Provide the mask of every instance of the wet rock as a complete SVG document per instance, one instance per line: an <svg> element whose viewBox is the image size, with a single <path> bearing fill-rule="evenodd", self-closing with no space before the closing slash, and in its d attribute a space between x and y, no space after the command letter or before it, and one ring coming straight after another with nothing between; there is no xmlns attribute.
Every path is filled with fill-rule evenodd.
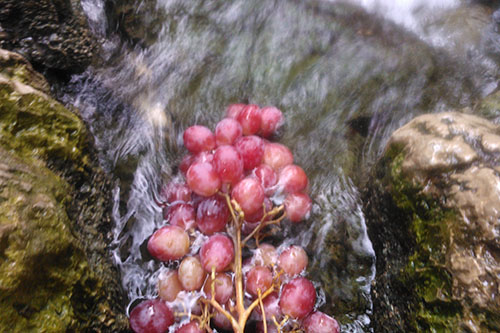
<svg viewBox="0 0 500 333"><path fill-rule="evenodd" d="M32 63L42 67L69 73L81 72L92 60L96 47L96 43L89 31L86 19L81 10L79 1L59 0L34 0L30 1L2 0L0 4L0 47L18 52L28 59Z"/></svg>
<svg viewBox="0 0 500 333"><path fill-rule="evenodd" d="M377 276L373 286L375 330L414 331L450 331L487 332L500 330L500 256L500 211L500 166L498 162L500 151L500 127L484 119L470 115L450 112L417 117L394 133L389 141L382 159L377 166L375 184L366 194L366 210L370 235L377 253Z"/></svg>
<svg viewBox="0 0 500 333"><path fill-rule="evenodd" d="M41 75L34 72L30 64L19 55L0 49L0 306L0 331L7 332L47 331L51 332L72 331L120 331L126 329L127 325L117 273L112 265L109 250L111 183L107 176L96 167L84 125L77 116L46 94L48 85Z"/></svg>

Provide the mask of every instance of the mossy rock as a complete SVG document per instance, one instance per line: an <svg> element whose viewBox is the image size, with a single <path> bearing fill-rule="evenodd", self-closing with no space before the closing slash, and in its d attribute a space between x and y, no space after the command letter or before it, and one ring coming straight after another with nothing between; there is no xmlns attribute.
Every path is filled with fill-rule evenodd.
<svg viewBox="0 0 500 333"><path fill-rule="evenodd" d="M85 127L78 116L50 97L45 89L48 85L41 75L35 72L29 63L14 53L0 50L0 292L0 332L122 331L127 329L128 322L124 314L123 301L117 273L111 262L109 249L111 220L110 216L111 194L111 181L95 164Z"/></svg>
<svg viewBox="0 0 500 333"><path fill-rule="evenodd" d="M500 127L476 116L456 113L443 113L417 117L392 135L384 155L376 167L374 184L365 194L366 204L365 208L370 235L377 253L377 275L373 286L374 308L374 328L378 331L487 332L500 330L499 274L500 264L497 254L500 249L498 234L499 214L496 209L500 204L498 162L496 157L500 151Z"/></svg>

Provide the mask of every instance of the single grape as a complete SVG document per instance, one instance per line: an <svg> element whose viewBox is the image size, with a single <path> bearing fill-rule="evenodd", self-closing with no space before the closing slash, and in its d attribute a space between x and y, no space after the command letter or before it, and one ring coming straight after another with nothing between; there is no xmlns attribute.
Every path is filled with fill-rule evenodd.
<svg viewBox="0 0 500 333"><path fill-rule="evenodd" d="M277 264L278 260L278 254L276 249L273 245L266 243L262 243L255 251L253 256L255 264L264 266L271 267Z"/></svg>
<svg viewBox="0 0 500 333"><path fill-rule="evenodd" d="M308 183L308 179L306 174L302 168L296 165L292 164L293 165L288 165L282 168L279 173L278 187L286 193L293 193L300 192L306 189Z"/></svg>
<svg viewBox="0 0 500 333"><path fill-rule="evenodd" d="M299 222L305 219L311 210L312 206L312 202L308 195L304 193L291 193L293 194L288 194L285 198L284 202L285 210L287 216L290 221L295 222Z"/></svg>
<svg viewBox="0 0 500 333"><path fill-rule="evenodd" d="M275 171L279 171L283 166L289 165L293 163L293 155L291 151L285 146L281 144L277 143L267 143L264 148L264 151L262 159L263 163L272 167Z"/></svg>
<svg viewBox="0 0 500 333"><path fill-rule="evenodd" d="M333 318L320 311L316 311L307 316L303 322L303 327L306 333L338 333L340 328L338 322Z"/></svg>
<svg viewBox="0 0 500 333"><path fill-rule="evenodd" d="M263 203L263 207L252 214L246 214L245 217L245 221L251 223L261 222L264 216L264 207L266 212L272 210L273 206L272 202L269 198L265 197ZM266 220L270 219L266 217Z"/></svg>
<svg viewBox="0 0 500 333"><path fill-rule="evenodd" d="M185 324L178 328L175 332L178 333L205 333L206 331L201 329L199 326L198 321L194 320L191 321Z"/></svg>
<svg viewBox="0 0 500 333"><path fill-rule="evenodd" d="M256 134L260 131L261 125L261 112L260 107L254 104L251 104L246 106L237 114L236 119L241 125L243 131L243 135L251 135Z"/></svg>
<svg viewBox="0 0 500 333"><path fill-rule="evenodd" d="M284 285L281 292L280 307L283 313L297 319L301 319L313 310L314 305L316 301L316 291L311 281L303 277L296 277L288 283Z"/></svg>
<svg viewBox="0 0 500 333"><path fill-rule="evenodd" d="M234 292L234 288L232 279L230 275L226 273L217 273L215 277L214 290L215 294L214 297L216 301L220 304L224 304L229 301L229 299L233 296ZM211 289L212 281L211 276L207 279L203 288L207 298L210 299L211 297Z"/></svg>
<svg viewBox="0 0 500 333"><path fill-rule="evenodd" d="M151 237L148 242L147 247L148 250L152 256L161 261L178 260L188 253L190 243L188 234L186 233L184 229L177 226L167 225L157 230Z"/></svg>
<svg viewBox="0 0 500 333"><path fill-rule="evenodd" d="M265 107L261 109L261 135L266 138L272 136L276 131L283 123L283 116L281 111L275 107Z"/></svg>
<svg viewBox="0 0 500 333"><path fill-rule="evenodd" d="M202 162L200 163L193 163L188 170L186 175L187 183L192 190L197 194L203 196L208 197L216 193L219 189L221 185L221 181L215 169L211 163Z"/></svg>
<svg viewBox="0 0 500 333"><path fill-rule="evenodd" d="M263 140L260 137L253 135L242 137L236 140L234 145L236 149L240 154L243 160L244 168L246 170L251 170L261 164L264 154L264 149L265 145Z"/></svg>
<svg viewBox="0 0 500 333"><path fill-rule="evenodd" d="M258 295L259 288L262 294L264 292L271 287L273 280L272 273L270 269L264 266L255 266L248 271L246 275L246 281L245 288L248 293L255 297Z"/></svg>
<svg viewBox="0 0 500 333"><path fill-rule="evenodd" d="M232 146L225 145L217 148L214 154L214 162L215 168L220 178L223 183L228 183L233 184L237 182L243 178L243 160L237 150Z"/></svg>
<svg viewBox="0 0 500 333"><path fill-rule="evenodd" d="M133 331L137 333L164 333L173 324L175 319L172 310L162 301L158 299L147 300L134 307L130 314L130 325Z"/></svg>
<svg viewBox="0 0 500 333"><path fill-rule="evenodd" d="M226 117L229 118L233 119L237 118L238 114L246 107L246 104L232 104L228 106L226 112Z"/></svg>
<svg viewBox="0 0 500 333"><path fill-rule="evenodd" d="M195 154L204 151L210 151L216 147L215 137L213 133L207 127L198 125L193 126L189 127L185 130L183 135L184 145L190 152Z"/></svg>
<svg viewBox="0 0 500 333"><path fill-rule="evenodd" d="M206 277L206 273L203 269L201 265L200 261L197 257L189 256L182 260L179 266L178 272L179 280L184 290L188 291L192 291L199 290L203 285L203 283Z"/></svg>
<svg viewBox="0 0 500 333"><path fill-rule="evenodd" d="M236 140L237 139L242 136L242 128L239 122L234 119L230 118L225 118L217 124L215 131L215 135L216 141L217 146L229 145L233 145Z"/></svg>
<svg viewBox="0 0 500 333"><path fill-rule="evenodd" d="M280 255L278 260L279 266L284 272L290 276L293 276L301 273L307 266L308 262L308 258L307 254L303 248L299 246L293 245L283 251Z"/></svg>
<svg viewBox="0 0 500 333"><path fill-rule="evenodd" d="M265 196L263 188L258 179L251 177L247 177L242 180L236 184L231 193L232 197L237 201L244 213L250 215L256 213L259 209L262 210Z"/></svg>
<svg viewBox="0 0 500 333"><path fill-rule="evenodd" d="M278 177L275 171L270 166L265 164L261 164L253 170L253 174L260 180L263 187L266 195L269 196L273 195L275 190L274 186L278 182Z"/></svg>
<svg viewBox="0 0 500 333"><path fill-rule="evenodd" d="M280 300L278 292L274 292L270 294L263 300L263 305L266 316L266 320L272 320L272 316L274 316L278 321L282 318L282 313L279 304L279 300ZM256 313L259 319L262 320L262 311L259 305L257 308L256 306Z"/></svg>
<svg viewBox="0 0 500 333"><path fill-rule="evenodd" d="M224 197L216 194L210 197L204 199L200 201L198 205L196 217L196 222L199 230L205 234L210 235L220 231L223 231L228 221L230 216L230 212Z"/></svg>
<svg viewBox="0 0 500 333"><path fill-rule="evenodd" d="M211 273L213 266L216 272L220 272L224 270L229 264L231 264L234 258L234 246L232 240L228 237L224 235L220 234L214 234L209 239L204 242L200 250L200 258L202 266L207 272Z"/></svg>
<svg viewBox="0 0 500 333"><path fill-rule="evenodd" d="M164 219L172 225L178 226L186 230L194 227L196 223L194 207L190 204L184 203L177 203L168 208L164 209L165 214L164 215Z"/></svg>
<svg viewBox="0 0 500 333"><path fill-rule="evenodd" d="M161 188L160 194L160 198L168 203L172 203L177 201L188 202L191 200L191 196L192 190L186 185L188 184L171 182Z"/></svg>
<svg viewBox="0 0 500 333"><path fill-rule="evenodd" d="M163 300L169 302L174 301L179 293L183 289L178 277L178 272L175 270L170 270L160 275L159 279L158 286L159 297Z"/></svg>
<svg viewBox="0 0 500 333"><path fill-rule="evenodd" d="M215 326L216 327L225 331L232 331L232 326L230 320L223 314L216 310L214 310L214 315L213 313L212 321Z"/></svg>

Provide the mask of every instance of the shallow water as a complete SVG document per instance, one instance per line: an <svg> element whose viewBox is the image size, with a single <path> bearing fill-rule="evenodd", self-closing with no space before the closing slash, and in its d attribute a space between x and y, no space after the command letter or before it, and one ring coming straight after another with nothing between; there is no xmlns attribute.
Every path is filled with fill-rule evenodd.
<svg viewBox="0 0 500 333"><path fill-rule="evenodd" d="M484 51L483 42L488 35L490 9L483 7L471 8L456 0L445 0L437 7L433 1L409 0L392 6L393 1L355 0L346 3L337 1L239 1L221 2L160 0L138 17L147 30L157 32L155 36L126 42L111 25L103 0L82 0L83 5L95 34L102 38L101 60L82 75L73 77L65 99L79 108L95 139L101 164L116 179L114 213L114 258L130 301L156 295L156 279L162 266L150 258L143 244L153 232L163 224L161 210L154 202L160 185L175 175L177 165L184 152L181 137L183 129L195 123L213 128L229 103L240 102L277 106L285 113L286 123L278 140L289 147L310 178L310 192L314 205L312 217L300 226L284 226L283 236L288 242L303 245L310 256L309 276L323 287L324 296L321 309L338 317L344 331L368 332L371 310L370 283L374 275L374 253L367 235L360 197L370 167L380 155L391 132L419 114L471 106L480 97L496 89L497 65ZM470 22L470 26L453 25L454 20ZM138 11L148 2L137 0L135 4Z"/></svg>

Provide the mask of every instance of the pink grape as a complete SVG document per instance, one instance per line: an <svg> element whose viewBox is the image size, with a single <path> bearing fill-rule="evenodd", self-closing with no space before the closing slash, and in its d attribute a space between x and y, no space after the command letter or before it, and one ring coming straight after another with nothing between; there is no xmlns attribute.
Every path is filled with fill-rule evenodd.
<svg viewBox="0 0 500 333"><path fill-rule="evenodd" d="M230 216L230 212L224 197L220 195L215 195L201 200L197 208L196 221L199 230L205 234L208 235L221 231L223 231L228 221Z"/></svg>
<svg viewBox="0 0 500 333"><path fill-rule="evenodd" d="M306 174L302 168L296 165L292 164L284 167L280 170L279 175L278 186L286 193L293 193L300 192L306 189L308 183L308 179Z"/></svg>
<svg viewBox="0 0 500 333"><path fill-rule="evenodd" d="M255 212L256 213L245 215L245 221L250 223L261 222L261 221L264 216L264 209L263 209L265 206L265 211L267 212L273 209L273 204L269 198L265 197L263 202L264 207L260 209ZM266 217L266 220L270 219Z"/></svg>
<svg viewBox="0 0 500 333"><path fill-rule="evenodd" d="M216 272L220 272L224 270L229 264L231 264L234 258L234 246L232 240L228 237L224 235L220 234L214 234L209 239L204 242L200 250L200 258L202 266L207 272L211 273L213 266Z"/></svg>
<svg viewBox="0 0 500 333"><path fill-rule="evenodd" d="M272 167L275 171L279 171L283 166L289 165L293 163L293 155L289 149L285 146L281 144L277 143L267 143L264 148L263 159L263 163Z"/></svg>
<svg viewBox="0 0 500 333"><path fill-rule="evenodd" d="M273 281L273 277L270 269L264 266L254 266L246 275L246 283L245 288L247 292L256 297L258 294L258 288L261 292L262 293L271 287Z"/></svg>
<svg viewBox="0 0 500 333"><path fill-rule="evenodd" d="M242 136L242 128L239 122L234 119L230 118L225 118L217 124L215 131L215 135L216 141L217 146L228 145L233 145L236 140L237 139Z"/></svg>
<svg viewBox="0 0 500 333"><path fill-rule="evenodd" d="M148 250L152 256L161 261L178 260L188 253L190 243L188 234L186 233L184 229L177 226L167 225L156 231L149 240L147 246Z"/></svg>
<svg viewBox="0 0 500 333"><path fill-rule="evenodd" d="M276 320L280 320L280 318L282 314L279 304L279 294L275 292L269 294L263 301L264 310L266 315L266 320L272 320L272 316L276 316ZM262 317L262 311L259 305L257 308L256 306L256 312L259 316L259 319L263 318Z"/></svg>
<svg viewBox="0 0 500 333"><path fill-rule="evenodd" d="M201 329L199 326L198 321L194 320L193 320L188 323L185 324L178 328L175 332L178 333L205 333L206 331Z"/></svg>
<svg viewBox="0 0 500 333"><path fill-rule="evenodd" d="M256 212L260 209L262 209L265 196L264 191L259 181L255 178L251 177L247 177L237 183L233 189L231 194L233 198L237 201L244 213L250 215Z"/></svg>
<svg viewBox="0 0 500 333"><path fill-rule="evenodd" d="M263 243L255 250L254 257L254 264L259 265L271 267L275 265L278 261L278 254L276 248L272 245L267 243Z"/></svg>
<svg viewBox="0 0 500 333"><path fill-rule="evenodd" d="M229 183L233 184L240 180L243 176L243 160L237 150L232 146L225 145L217 148L214 155L214 162L215 168L220 178L223 183Z"/></svg>
<svg viewBox="0 0 500 333"><path fill-rule="evenodd" d="M215 277L214 290L215 293L214 298L219 304L223 304L229 301L229 299L233 296L234 292L234 288L233 283L231 276L225 273L217 273ZM210 299L211 297L211 289L212 281L211 276L207 279L203 288L207 298Z"/></svg>
<svg viewBox="0 0 500 333"><path fill-rule="evenodd" d="M189 127L185 130L183 135L184 145L190 152L195 154L204 151L210 151L216 147L215 137L213 133L207 127L198 125L193 126Z"/></svg>
<svg viewBox="0 0 500 333"><path fill-rule="evenodd" d="M161 188L160 197L164 200L169 203L180 201L187 202L191 200L191 195L192 191L186 184L171 182Z"/></svg>
<svg viewBox="0 0 500 333"><path fill-rule="evenodd" d="M273 135L276 131L283 123L283 116L281 111L275 107L265 107L261 109L261 133L263 137L269 137Z"/></svg>
<svg viewBox="0 0 500 333"><path fill-rule="evenodd" d="M264 154L265 143L260 137L253 135L242 137L236 140L234 145L236 149L240 154L243 160L245 170L251 170L261 164Z"/></svg>
<svg viewBox="0 0 500 333"><path fill-rule="evenodd" d="M307 333L338 333L340 328L338 322L333 318L320 311L317 311L312 313L308 316L306 318L303 322L303 326L306 332Z"/></svg>
<svg viewBox="0 0 500 333"><path fill-rule="evenodd" d="M164 333L173 324L175 319L172 310L161 300L156 299L154 300L147 300L142 302L133 309L130 314L130 325L133 331L137 333Z"/></svg>
<svg viewBox="0 0 500 333"><path fill-rule="evenodd" d="M280 254L279 259L279 266L284 272L290 276L293 276L301 273L307 266L308 262L308 258L307 254L303 248L299 246L294 245L286 249Z"/></svg>
<svg viewBox="0 0 500 333"><path fill-rule="evenodd" d="M221 185L221 181L214 167L211 163L203 162L199 163L193 163L188 170L186 176L188 186L197 194L203 196L208 197L216 193L219 189Z"/></svg>
<svg viewBox="0 0 500 333"><path fill-rule="evenodd" d="M311 210L312 206L312 202L308 195L303 193L293 193L286 196L284 201L285 211L288 218L291 222L299 222L306 218Z"/></svg>
<svg viewBox="0 0 500 333"><path fill-rule="evenodd" d="M226 117L229 118L235 119L241 111L242 110L246 107L246 104L233 104L229 105L226 111Z"/></svg>
<svg viewBox="0 0 500 333"><path fill-rule="evenodd" d="M167 221L172 225L178 226L186 230L187 230L195 226L196 223L194 207L190 204L182 203L178 203L168 208L164 217L166 221Z"/></svg>
<svg viewBox="0 0 500 333"><path fill-rule="evenodd" d="M314 305L316 301L316 292L314 286L311 281L303 277L297 277L282 287L280 302L280 307L283 313L297 319L300 319L304 317L313 310Z"/></svg>
<svg viewBox="0 0 500 333"><path fill-rule="evenodd" d="M179 280L184 290L188 291L192 291L199 290L203 285L206 276L206 272L204 271L198 258L192 256L188 256L182 260L179 266L178 271Z"/></svg>
<svg viewBox="0 0 500 333"><path fill-rule="evenodd" d="M169 271L161 275L159 279L158 286L159 297L163 300L169 302L174 301L179 293L183 289L178 277L178 272L175 270L169 270Z"/></svg>
<svg viewBox="0 0 500 333"><path fill-rule="evenodd" d="M265 194L269 196L273 194L274 194L274 184L275 186L278 180L278 177L275 171L270 166L265 164L261 164L253 170L253 172L257 178L259 178L263 187L265 191Z"/></svg>
<svg viewBox="0 0 500 333"><path fill-rule="evenodd" d="M251 135L256 134L260 131L261 125L261 112L260 107L254 104L251 104L246 106L237 114L236 119L241 125L243 131L243 135Z"/></svg>

